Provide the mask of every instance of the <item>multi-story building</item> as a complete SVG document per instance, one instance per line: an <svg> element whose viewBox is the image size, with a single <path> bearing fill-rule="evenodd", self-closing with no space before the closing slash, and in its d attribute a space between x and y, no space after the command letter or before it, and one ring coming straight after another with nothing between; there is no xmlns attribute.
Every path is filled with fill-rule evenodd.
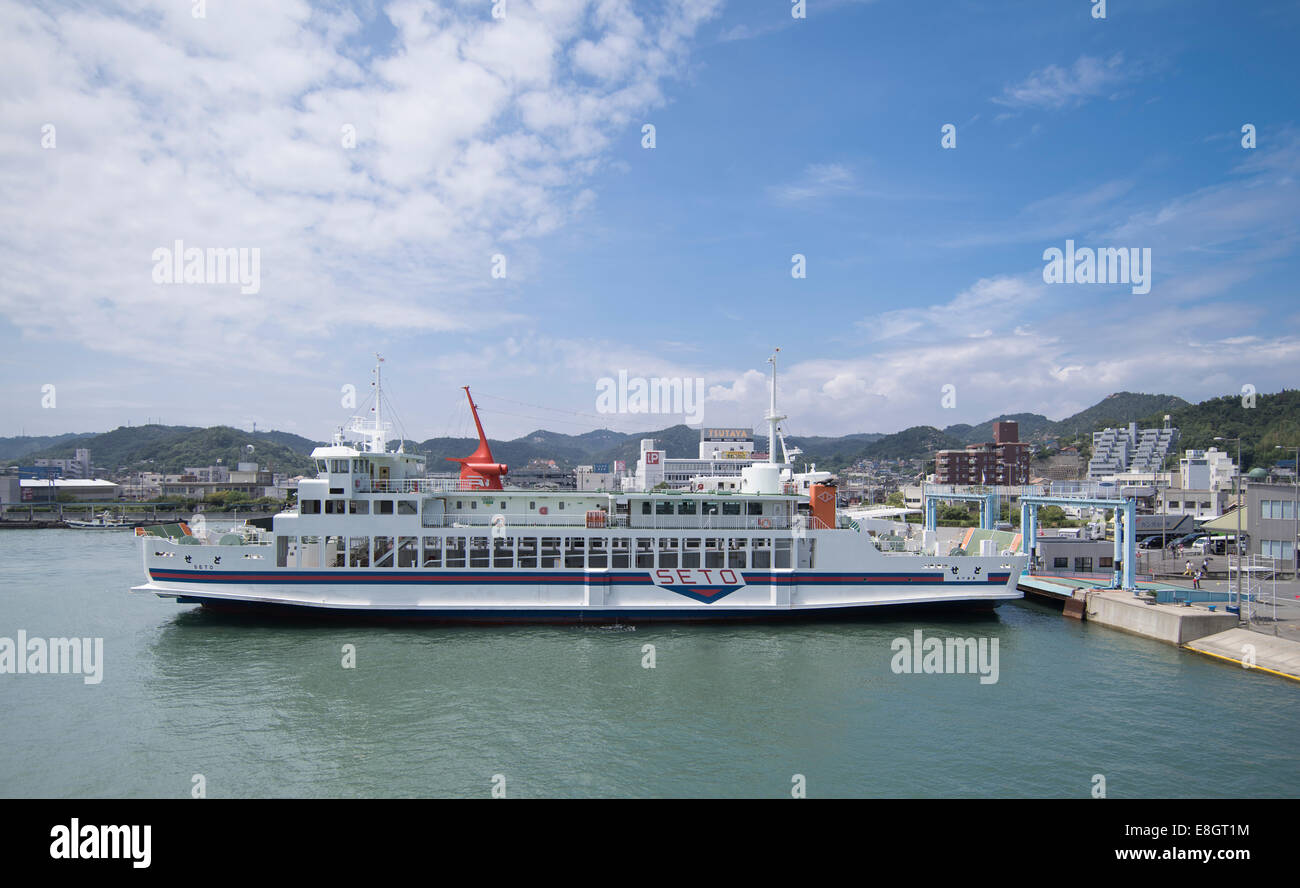
<svg viewBox="0 0 1300 888"><path fill-rule="evenodd" d="M993 424L993 442L969 445L963 450L940 450L936 456L935 482L942 484L960 484L1019 485L1028 483L1031 454L1029 444L1018 440L1018 422L1002 421Z"/></svg>
<svg viewBox="0 0 1300 888"><path fill-rule="evenodd" d="M1092 480L1102 480L1124 473L1152 473L1160 471L1167 456L1179 439L1179 429L1170 427L1167 423L1162 429L1138 429L1136 423L1130 423L1127 428L1108 428L1093 433L1093 454L1088 466L1088 478Z"/></svg>
<svg viewBox="0 0 1300 888"><path fill-rule="evenodd" d="M1237 473L1237 467L1227 453L1220 451L1216 447L1205 451L1187 449L1180 461L1180 473L1181 487L1188 489L1208 490L1230 488Z"/></svg>
<svg viewBox="0 0 1300 888"><path fill-rule="evenodd" d="M59 470L57 476L67 479L92 479L93 473L89 449L81 448L75 450L74 459L60 459L38 458L33 462L36 467Z"/></svg>

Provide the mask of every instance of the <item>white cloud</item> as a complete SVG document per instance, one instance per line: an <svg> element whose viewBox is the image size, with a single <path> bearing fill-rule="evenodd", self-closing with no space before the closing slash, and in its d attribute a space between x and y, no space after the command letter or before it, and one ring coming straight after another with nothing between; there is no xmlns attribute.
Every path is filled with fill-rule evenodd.
<svg viewBox="0 0 1300 888"><path fill-rule="evenodd" d="M266 372L295 372L299 354L318 354L333 336L375 331L478 330L520 316L513 297L536 261L530 241L562 226L596 199L587 184L614 138L635 139L640 115L665 101L659 85L683 69L693 37L722 0L670 0L648 13L624 0L511 0L505 20L492 20L488 3L435 5L397 0L378 13L391 21L392 44L368 46L371 33L386 33L349 10L315 8L301 1L208 3L205 19L192 18L190 3L138 0L121 12L0 5L0 113L8 124L0 143L0 259L10 271L0 289L0 314L27 336L53 338L110 353L172 363L227 358L232 347L260 357ZM262 288L255 296L217 285L160 286L151 280L153 250L181 239L191 246L260 248ZM508 256L507 280L490 278L492 254ZM56 126L57 148L41 148L42 125ZM344 148L344 126L355 128L356 147ZM490 296L493 312L473 310Z"/></svg>
<svg viewBox="0 0 1300 888"><path fill-rule="evenodd" d="M769 193L777 202L791 204L812 201L827 197L853 193L857 186L856 177L849 167L839 163L809 164L797 179L790 183L769 188Z"/></svg>
<svg viewBox="0 0 1300 888"><path fill-rule="evenodd" d="M991 99L996 103L1013 108L1061 108L1110 93L1132 76L1121 69L1123 54L1116 53L1106 60L1084 55L1079 57L1071 68L1050 65L1029 75L1024 81L1004 87L1002 95Z"/></svg>

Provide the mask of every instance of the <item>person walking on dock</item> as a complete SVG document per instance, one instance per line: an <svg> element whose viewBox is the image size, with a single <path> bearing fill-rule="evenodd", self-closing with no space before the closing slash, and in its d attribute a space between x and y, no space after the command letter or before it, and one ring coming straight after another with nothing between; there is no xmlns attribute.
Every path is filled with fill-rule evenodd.
<svg viewBox="0 0 1300 888"><path fill-rule="evenodd" d="M1200 581L1203 575L1201 570L1198 569L1193 575L1193 584L1192 589L1198 590L1201 588Z"/></svg>
<svg viewBox="0 0 1300 888"><path fill-rule="evenodd" d="M1188 576L1189 577L1193 576L1192 563L1190 559L1185 562L1184 576Z"/></svg>

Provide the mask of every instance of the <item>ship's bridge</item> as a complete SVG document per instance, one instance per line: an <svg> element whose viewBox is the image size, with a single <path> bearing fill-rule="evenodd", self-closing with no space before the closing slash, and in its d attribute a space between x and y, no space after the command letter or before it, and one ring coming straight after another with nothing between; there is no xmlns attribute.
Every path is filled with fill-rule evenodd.
<svg viewBox="0 0 1300 888"><path fill-rule="evenodd" d="M300 482L300 494L320 488L319 492L332 494L386 492L403 489L409 479L417 478L425 474L423 457L399 452L370 452L336 443L331 445L315 448L311 454L317 465L318 477Z"/></svg>

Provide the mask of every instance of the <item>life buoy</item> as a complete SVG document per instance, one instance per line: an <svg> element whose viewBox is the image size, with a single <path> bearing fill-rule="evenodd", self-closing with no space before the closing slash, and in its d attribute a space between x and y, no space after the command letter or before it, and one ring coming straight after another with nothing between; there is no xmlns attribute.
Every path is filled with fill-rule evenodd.
<svg viewBox="0 0 1300 888"><path fill-rule="evenodd" d="M758 526L763 529L770 529L772 525L771 520L766 518L760 518L758 522Z"/></svg>
<svg viewBox="0 0 1300 888"><path fill-rule="evenodd" d="M358 479L354 479L354 490L360 490L361 486L361 479L357 478Z"/></svg>

